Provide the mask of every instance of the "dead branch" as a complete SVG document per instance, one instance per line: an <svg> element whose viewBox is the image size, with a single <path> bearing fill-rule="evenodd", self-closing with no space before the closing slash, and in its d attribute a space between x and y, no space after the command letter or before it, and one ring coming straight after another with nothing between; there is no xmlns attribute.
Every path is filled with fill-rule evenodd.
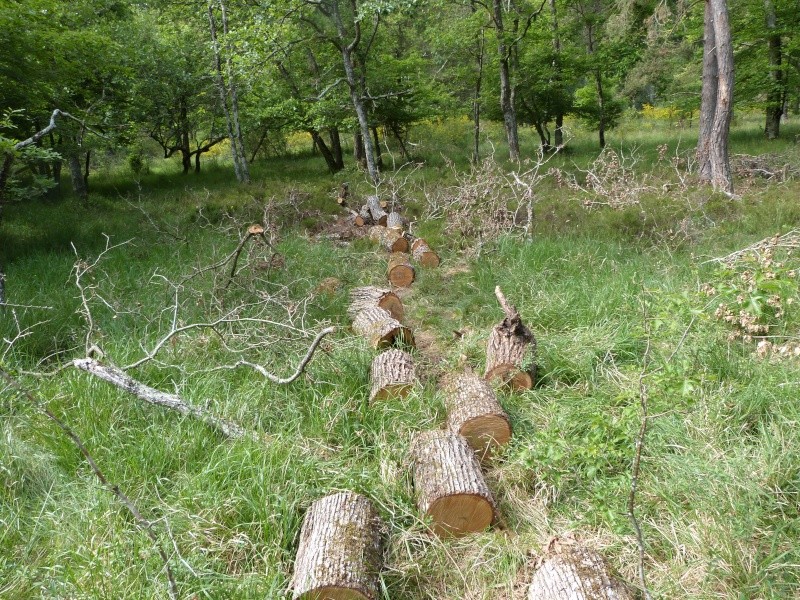
<svg viewBox="0 0 800 600"><path fill-rule="evenodd" d="M752 253L760 256L761 253L769 249L773 250L778 248L792 250L800 248L800 229L794 229L784 234L777 234L754 243L746 247L733 252L725 256L710 259L702 262L701 264L705 264L715 262L728 266L732 265L744 255Z"/></svg>
<svg viewBox="0 0 800 600"><path fill-rule="evenodd" d="M82 358L71 361L73 366L114 385L135 396L145 402L173 410L183 415L195 418L221 433L226 437L234 439L249 438L258 440L258 436L254 433L246 430L234 423L217 417L201 408L187 404L180 396L164 392L148 386L134 379L118 367L111 365L105 365L92 358Z"/></svg>
<svg viewBox="0 0 800 600"><path fill-rule="evenodd" d="M67 424L53 413L48 407L38 400L13 377L0 366L0 374L6 381L32 404L37 407L53 422L58 426L61 430L77 447L102 485L114 495L132 515L136 524L150 539L157 551L164 565L164 569L168 581L170 597L174 600L179 598L178 588L170 565L169 558L160 541L151 521L145 518L128 496L121 490L119 486L110 482L98 465L82 440Z"/></svg>

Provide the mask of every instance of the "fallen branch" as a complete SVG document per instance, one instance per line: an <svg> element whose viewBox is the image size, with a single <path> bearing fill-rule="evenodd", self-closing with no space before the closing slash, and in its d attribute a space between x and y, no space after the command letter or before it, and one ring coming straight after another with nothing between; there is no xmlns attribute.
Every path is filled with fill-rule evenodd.
<svg viewBox="0 0 800 600"><path fill-rule="evenodd" d="M128 496L122 492L118 485L111 483L103 473L79 436L63 421L39 401L15 379L7 373L4 369L0 368L0 374L8 383L12 387L22 394L31 404L38 407L50 420L56 424L67 437L74 443L88 463L91 469L99 481L124 505L134 518L136 525L149 537L156 549L163 563L169 586L169 595L174 600L179 598L178 588L166 552L163 548L155 531L152 522L145 518Z"/></svg>
<svg viewBox="0 0 800 600"><path fill-rule="evenodd" d="M121 369L111 365L104 365L92 358L73 359L72 365L79 369L91 374L112 384L148 403L168 408L186 416L190 416L198 419L210 427L218 431L228 438L237 439L245 438L258 439L256 434L248 431L236 424L217 417L198 407L187 404L180 396L164 392L148 386L134 379Z"/></svg>

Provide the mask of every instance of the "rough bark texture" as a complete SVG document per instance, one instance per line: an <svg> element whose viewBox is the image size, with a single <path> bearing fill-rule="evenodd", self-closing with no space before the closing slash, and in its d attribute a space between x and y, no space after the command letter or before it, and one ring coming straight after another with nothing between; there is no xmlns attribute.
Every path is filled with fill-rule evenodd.
<svg viewBox="0 0 800 600"><path fill-rule="evenodd" d="M368 225L372 225L373 221L371 213L367 205L363 205L359 211L359 215L361 218L361 226Z"/></svg>
<svg viewBox="0 0 800 600"><path fill-rule="evenodd" d="M362 311L369 308L380 308L390 313L391 316L401 322L405 314L401 299L389 289L381 288L370 286L354 288L350 293L350 304L348 308L348 314L352 320Z"/></svg>
<svg viewBox="0 0 800 600"><path fill-rule="evenodd" d="M718 75L716 51L716 46L714 37L713 14L710 0L705 0L704 27L704 42L702 75L701 104L699 117L698 160L698 175L700 182L710 183L712 175L711 166L711 134L717 102L717 83Z"/></svg>
<svg viewBox="0 0 800 600"><path fill-rule="evenodd" d="M401 214L395 211L393 211L388 214L387 218L387 222L386 226L391 229L401 230L404 229L408 222Z"/></svg>
<svg viewBox="0 0 800 600"><path fill-rule="evenodd" d="M408 353L398 349L390 349L378 355L372 362L371 371L372 388L370 395L370 401L405 397L411 390L417 381L412 357Z"/></svg>
<svg viewBox="0 0 800 600"><path fill-rule="evenodd" d="M766 19L769 67L769 87L767 91L767 98L765 132L767 139L778 139L780 128L780 120L783 114L783 108L786 84L782 67L782 40L781 35L777 30L777 17L775 5L772 0L764 0Z"/></svg>
<svg viewBox="0 0 800 600"><path fill-rule="evenodd" d="M500 105L509 147L510 160L519 160L519 143L517 119L514 100L514 89L511 82L510 65L510 54L506 42L503 15L503 2L499 0L493 0L492 7L492 14L498 42L498 51L500 70Z"/></svg>
<svg viewBox="0 0 800 600"><path fill-rule="evenodd" d="M448 429L463 436L481 460L490 457L496 449L507 443L511 437L511 428L509 419L488 383L476 375L469 373L449 377L444 386Z"/></svg>
<svg viewBox="0 0 800 600"><path fill-rule="evenodd" d="M415 268L410 264L409 255L401 252L395 252L390 255L387 270L387 276L392 285L399 287L409 287L413 282L415 278Z"/></svg>
<svg viewBox="0 0 800 600"><path fill-rule="evenodd" d="M382 565L382 550L381 533L383 522L371 503L367 498L353 492L346 491L327 496L313 503L307 512L303 523L291 586L293 600L372 600L378 598L380 587L379 576Z"/></svg>
<svg viewBox="0 0 800 600"><path fill-rule="evenodd" d="M494 500L481 472L479 463L473 450L462 436L449 431L436 430L421 433L415 439L412 449L414 483L420 512L432 519L432 529L438 535L461 535L486 529L494 521L496 506Z"/></svg>
<svg viewBox="0 0 800 600"><path fill-rule="evenodd" d="M370 228L369 235L370 239L377 242L389 252L400 252L407 253L409 250L409 244L407 240L400 231L379 225L375 225Z"/></svg>
<svg viewBox="0 0 800 600"><path fill-rule="evenodd" d="M401 342L410 346L414 347L414 339L410 329L405 327L385 310L378 308L369 308L360 312L356 317L353 324L353 331L366 338L372 347L379 349L389 347L397 342Z"/></svg>
<svg viewBox="0 0 800 600"><path fill-rule="evenodd" d="M498 378L515 389L530 389L535 382L535 366L534 362L536 346L536 341L530 330L522 323L520 315L516 308L508 303L499 287L494 290L506 315L502 322L494 327L489 337L487 345L487 362L484 377L488 380Z"/></svg>
<svg viewBox="0 0 800 600"><path fill-rule="evenodd" d="M550 544L550 549L533 576L528 592L527 600L633 600L634 596L623 583L613 578L602 557L593 551L571 544L562 544L557 540Z"/></svg>
<svg viewBox="0 0 800 600"><path fill-rule="evenodd" d="M416 238L411 246L411 254L415 260L424 266L429 267L438 267L440 263L440 258L429 246L422 238Z"/></svg>
<svg viewBox="0 0 800 600"><path fill-rule="evenodd" d="M367 205L374 223L385 226L387 223L388 215L381 205L379 198L376 196L369 196L367 199Z"/></svg>

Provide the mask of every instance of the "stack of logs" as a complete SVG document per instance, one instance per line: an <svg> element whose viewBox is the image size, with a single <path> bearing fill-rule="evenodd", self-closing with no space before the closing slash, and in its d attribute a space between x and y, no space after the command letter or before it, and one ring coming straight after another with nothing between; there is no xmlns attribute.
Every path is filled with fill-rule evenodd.
<svg viewBox="0 0 800 600"><path fill-rule="evenodd" d="M490 383L496 383L511 390L530 389L535 381L536 339L522 321L519 313L497 286L495 293L506 317L493 328L488 340L486 369L483 378L471 372L446 376L441 384L448 416L443 429L421 432L415 436L410 447L414 486L420 513L428 519L433 533L440 536L459 536L487 529L498 518L497 505L480 469L512 438L511 424ZM369 500L352 492L341 492L319 499L308 508L302 528L292 584L293 599L376 599L381 595L380 586L382 520ZM398 346L415 347L412 331L402 324L404 313L402 301L392 290L369 286L352 289L348 311L355 332L364 337L373 348L381 352L372 360L370 402L400 400L418 384L412 355ZM528 588L527 600L630 600L632 596L625 586L612 577L600 555L580 547L551 542ZM371 197L353 221L359 226L374 223L370 236L391 252L389 278L397 286L409 285L414 278L412 265L397 258L410 250L421 264L438 265L439 259L421 239L410 239L401 229L406 224L397 213L386 213L376 197ZM412 269L411 273L392 279L392 264Z"/></svg>

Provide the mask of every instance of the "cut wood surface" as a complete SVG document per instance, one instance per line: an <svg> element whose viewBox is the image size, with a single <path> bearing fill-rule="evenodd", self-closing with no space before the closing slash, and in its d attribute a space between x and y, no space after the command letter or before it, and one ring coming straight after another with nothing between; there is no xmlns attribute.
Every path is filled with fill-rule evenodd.
<svg viewBox="0 0 800 600"><path fill-rule="evenodd" d="M449 430L460 434L465 438L481 460L490 457L494 451L509 441L512 433L509 418L498 401L494 392L485 380L472 373L466 373L449 377L444 383L445 401L447 412L447 426Z"/></svg>
<svg viewBox="0 0 800 600"><path fill-rule="evenodd" d="M387 276L392 285L399 287L409 287L413 282L415 278L415 270L411 263L407 254L399 252L395 252L390 255L387 270Z"/></svg>
<svg viewBox="0 0 800 600"><path fill-rule="evenodd" d="M376 356L372 363L371 372L372 389L370 395L370 401L392 399L406 396L411 390L417 381L412 356L406 352L398 349L389 349Z"/></svg>
<svg viewBox="0 0 800 600"><path fill-rule="evenodd" d="M486 370L484 376L487 380L498 379L516 389L531 389L535 381L535 362L536 340L531 332L522 322L519 313L515 307L509 304L498 285L495 290L496 295L506 315L503 321L492 329L487 344L487 357Z"/></svg>
<svg viewBox="0 0 800 600"><path fill-rule="evenodd" d="M550 548L542 559L531 581L528 591L527 600L633 600L634 596L624 584L612 576L603 558L592 550L582 547L571 541L564 543L557 539L550 543Z"/></svg>
<svg viewBox="0 0 800 600"><path fill-rule="evenodd" d="M440 263L440 258L429 246L422 238L416 238L411 245L411 253L414 259L424 266L429 267L438 267Z"/></svg>
<svg viewBox="0 0 800 600"><path fill-rule="evenodd" d="M367 201L367 205L374 223L385 226L387 222L388 215L381 205L381 203L377 196L368 196Z"/></svg>
<svg viewBox="0 0 800 600"><path fill-rule="evenodd" d="M404 310L402 302L398 296L388 289L371 286L365 286L352 289L350 293L350 304L348 308L348 315L352 320L363 310L370 308L381 308L390 313L393 318L402 321L404 314Z"/></svg>
<svg viewBox="0 0 800 600"><path fill-rule="evenodd" d="M419 509L423 515L431 518L433 531L438 535L461 535L486 529L493 522L495 515L495 502L481 472L480 465L472 449L464 437L450 431L425 431L416 437L412 446L413 474Z"/></svg>
<svg viewBox="0 0 800 600"><path fill-rule="evenodd" d="M379 597L380 583L379 577L382 566L381 533L383 526L382 520L368 499L353 492L346 491L327 496L313 503L306 513L302 527L291 586L293 600L373 600Z"/></svg>
<svg viewBox="0 0 800 600"><path fill-rule="evenodd" d="M411 330L392 317L390 313L380 308L367 308L359 313L353 321L353 331L366 338L374 349L382 349L399 342L414 347L414 339Z"/></svg>
<svg viewBox="0 0 800 600"><path fill-rule="evenodd" d="M379 225L373 225L369 231L369 238L377 242L385 249L390 252L402 252L407 253L409 250L409 244L407 240L403 235L402 232Z"/></svg>

